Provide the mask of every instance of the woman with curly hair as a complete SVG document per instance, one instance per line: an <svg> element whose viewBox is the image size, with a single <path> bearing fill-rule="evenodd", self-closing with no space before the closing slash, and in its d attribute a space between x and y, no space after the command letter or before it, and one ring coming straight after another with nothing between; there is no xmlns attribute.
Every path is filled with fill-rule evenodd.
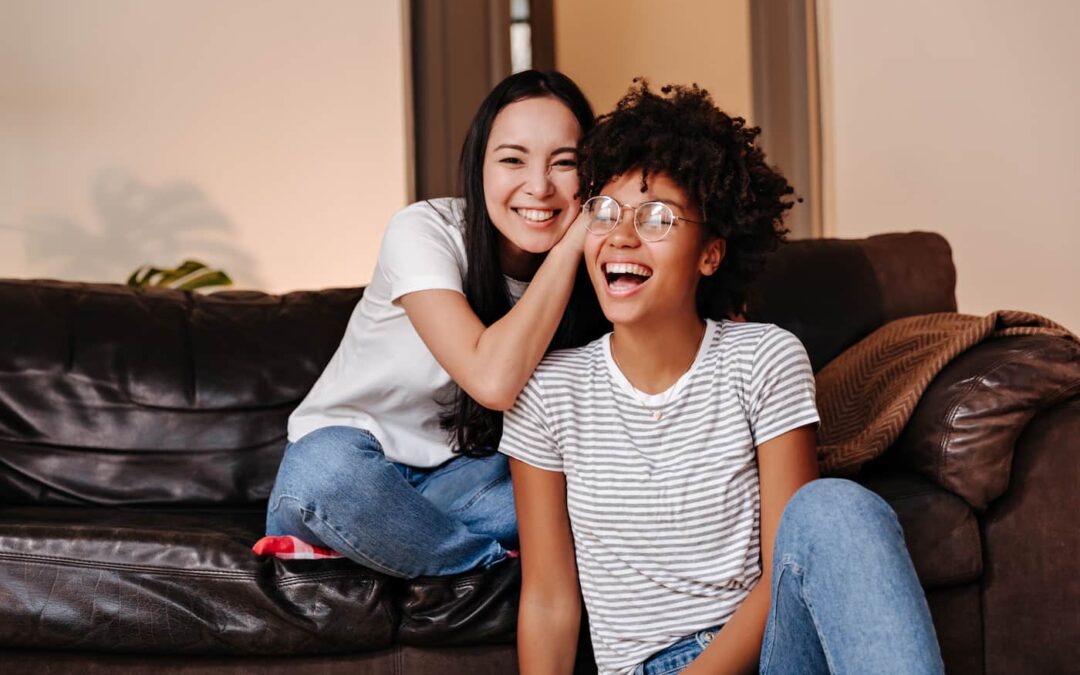
<svg viewBox="0 0 1080 675"><path fill-rule="evenodd" d="M584 248L587 271L613 332L583 347L548 354L505 417L500 451L511 458L523 570L518 646L522 673L571 672L580 621L579 593L585 598L595 656L601 673L750 672L759 664L761 673L941 673L943 668L930 616L895 515L882 499L851 481L818 478L814 430L818 421L813 375L804 347L794 335L774 325L736 321L766 254L783 241L782 220L793 190L754 144L759 131L720 111L700 88L671 86L656 94L642 81L586 136L581 149L581 177L589 235Z"/></svg>

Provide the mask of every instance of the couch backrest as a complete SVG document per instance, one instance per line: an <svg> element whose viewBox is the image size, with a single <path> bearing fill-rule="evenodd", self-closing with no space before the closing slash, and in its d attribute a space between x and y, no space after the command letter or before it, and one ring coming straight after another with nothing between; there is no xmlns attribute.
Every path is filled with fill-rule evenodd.
<svg viewBox="0 0 1080 675"><path fill-rule="evenodd" d="M775 323L791 331L803 341L816 372L843 351L889 321L912 315L956 311L955 289L956 273L948 243L942 236L932 233L915 232L881 235L852 240L826 239L793 241L770 257L748 309L749 320Z"/></svg>
<svg viewBox="0 0 1080 675"><path fill-rule="evenodd" d="M286 418L314 383L340 341L350 313L363 291L359 289L300 292L280 296L232 291L206 296L160 289L138 290L116 285L0 280L0 487L0 502L125 504L176 503L213 505L257 502L268 495L284 444Z"/></svg>
<svg viewBox="0 0 1080 675"><path fill-rule="evenodd" d="M287 417L314 383L336 348L362 289L344 289L274 295L228 292L205 296L166 290L138 290L116 285L0 280L0 503L225 505L255 503L268 496L285 442ZM955 310L955 272L947 242L935 234L915 233L873 237L862 240L817 240L789 243L770 259L748 318L777 323L797 334L808 348L815 370L887 321L908 315Z"/></svg>

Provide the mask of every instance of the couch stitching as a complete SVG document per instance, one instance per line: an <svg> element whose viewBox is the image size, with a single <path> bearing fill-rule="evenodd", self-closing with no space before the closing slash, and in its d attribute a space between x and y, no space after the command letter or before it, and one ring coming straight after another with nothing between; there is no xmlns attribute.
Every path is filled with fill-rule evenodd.
<svg viewBox="0 0 1080 675"><path fill-rule="evenodd" d="M210 577L225 580L245 580L260 579L262 575L256 572L217 570L186 570L155 566L124 563L111 563L73 559L54 556L0 552L0 561L28 562L68 567L151 573L166 576L191 577ZM365 578L355 572L321 572L304 575L292 575L288 578L270 581L280 586L294 585L300 583L338 578L353 578L362 583L370 585L375 583L377 579Z"/></svg>

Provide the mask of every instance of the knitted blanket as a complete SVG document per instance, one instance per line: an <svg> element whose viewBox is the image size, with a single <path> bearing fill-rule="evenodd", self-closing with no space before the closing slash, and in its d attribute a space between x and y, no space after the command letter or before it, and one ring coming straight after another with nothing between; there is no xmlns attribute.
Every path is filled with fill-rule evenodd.
<svg viewBox="0 0 1080 675"><path fill-rule="evenodd" d="M952 359L984 339L1015 335L1048 335L1078 339L1065 328L1036 314L1014 311L998 311L982 317L953 313L938 313L904 318L890 322L845 351L821 370L816 377L818 407L821 420L818 432L818 454L820 470L827 475L851 475L867 462L879 456L896 441L929 384Z"/></svg>

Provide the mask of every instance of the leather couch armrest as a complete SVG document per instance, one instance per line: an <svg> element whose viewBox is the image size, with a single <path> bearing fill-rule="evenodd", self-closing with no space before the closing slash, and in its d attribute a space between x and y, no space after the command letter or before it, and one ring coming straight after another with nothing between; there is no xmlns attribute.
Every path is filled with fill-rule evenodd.
<svg viewBox="0 0 1080 675"><path fill-rule="evenodd" d="M923 395L899 440L889 452L890 460L912 468L944 488L962 497L975 509L982 510L1008 488L1015 444L1026 426L1037 413L1080 394L1080 344L1068 339L1041 335L1001 337L985 341L962 354L940 372Z"/></svg>

